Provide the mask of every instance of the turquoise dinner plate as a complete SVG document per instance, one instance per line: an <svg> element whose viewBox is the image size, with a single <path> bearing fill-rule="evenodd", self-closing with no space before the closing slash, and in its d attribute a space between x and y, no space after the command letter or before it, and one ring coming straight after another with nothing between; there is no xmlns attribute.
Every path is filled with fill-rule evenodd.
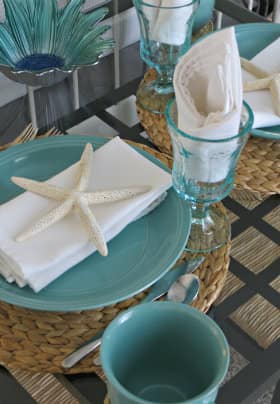
<svg viewBox="0 0 280 404"><path fill-rule="evenodd" d="M184 249L189 235L190 227L190 211L186 202L178 198L175 192L171 189L163 203L147 216L131 224L114 239L109 244L109 257L102 257L96 252L68 271L39 293L35 293L28 287L20 288L13 284L9 284L0 275L0 299L9 303L33 309L53 311L76 311L96 308L112 304L126 299L147 288L166 273L173 265ZM38 140L13 147L0 153L0 203L6 202L21 192L10 180L11 175L24 176L40 180L45 180L64 169L78 160L86 142L91 142L95 149L103 145L108 140L89 136L69 136ZM147 153L139 149L139 152L157 165L167 170L163 164Z"/></svg>
<svg viewBox="0 0 280 404"><path fill-rule="evenodd" d="M266 23L252 23L250 24L243 24L235 26L236 33L240 54L243 57L250 59L252 58L263 49L266 47L280 36L280 24ZM280 139L280 125L276 126L257 129L252 129L251 134L255 136L267 138L272 139ZM280 71L280 65L279 68Z"/></svg>

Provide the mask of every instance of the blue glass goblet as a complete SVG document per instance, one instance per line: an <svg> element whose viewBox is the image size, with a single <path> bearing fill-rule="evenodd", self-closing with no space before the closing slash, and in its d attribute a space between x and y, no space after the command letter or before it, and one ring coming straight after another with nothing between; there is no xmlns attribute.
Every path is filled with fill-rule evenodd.
<svg viewBox="0 0 280 404"><path fill-rule="evenodd" d="M236 167L242 150L248 139L253 122L253 114L249 106L244 102L239 132L235 136L227 137L225 133L221 133L215 140L192 136L180 130L177 125L177 108L175 100L170 100L166 110L168 129L172 142L174 159L172 175L173 179L173 185L179 196L190 203L192 214L192 223L190 237L186 249L192 252L205 253L212 251L227 243L230 237L230 224L226 215L223 211L212 204L222 200L230 193L233 187Z"/></svg>
<svg viewBox="0 0 280 404"><path fill-rule="evenodd" d="M199 4L199 0L133 0L136 10L140 27L140 53L142 60L150 66L156 69L158 75L156 80L142 86L137 95L137 100L143 108L150 110L155 113L164 113L167 101L174 96L173 83L173 76L174 70L179 58L188 50L191 45L193 22L194 24L195 13Z"/></svg>

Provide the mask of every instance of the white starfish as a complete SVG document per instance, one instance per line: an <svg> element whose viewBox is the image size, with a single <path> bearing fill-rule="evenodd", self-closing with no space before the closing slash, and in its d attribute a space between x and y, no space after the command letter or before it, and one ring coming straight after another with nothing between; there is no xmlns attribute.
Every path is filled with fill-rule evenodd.
<svg viewBox="0 0 280 404"><path fill-rule="evenodd" d="M108 255L108 251L105 239L101 229L94 215L88 205L99 204L124 200L129 199L138 195L149 191L151 187L132 187L116 190L107 190L92 192L86 192L91 172L91 165L93 154L92 146L88 142L84 150L78 165L76 184L73 189L66 189L43 182L36 181L20 177L13 177L11 178L14 183L28 191L35 193L42 196L57 200L61 203L45 215L29 228L16 237L16 241L24 241L34 236L60 220L68 214L75 208L88 231L90 239L95 245L100 254L104 256Z"/></svg>
<svg viewBox="0 0 280 404"><path fill-rule="evenodd" d="M274 106L275 113L280 117L280 73L270 74L255 65L247 59L241 58L241 65L244 70L250 73L256 77L256 80L249 81L244 83L243 88L244 92L247 92L268 89L271 93L272 99Z"/></svg>

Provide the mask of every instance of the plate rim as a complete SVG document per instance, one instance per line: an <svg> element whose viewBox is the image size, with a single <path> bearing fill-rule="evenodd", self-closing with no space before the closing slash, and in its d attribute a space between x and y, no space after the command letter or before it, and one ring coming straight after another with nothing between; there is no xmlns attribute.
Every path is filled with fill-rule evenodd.
<svg viewBox="0 0 280 404"><path fill-rule="evenodd" d="M171 254L172 258L164 270L150 281L135 291L124 294L121 298L115 298L103 303L92 304L87 301L75 305L68 301L62 304L57 302L46 301L45 297L41 300L33 299L28 296L20 296L4 289L0 284L0 300L21 307L34 310L56 312L70 312L77 311L92 310L103 307L107 307L113 304L122 302L132 297L146 289L167 273L181 255L184 250L190 233L191 211L188 206L182 206L186 202L178 197L178 203L182 207L181 211L184 211L185 223L187 227L182 245L175 254ZM110 138L104 138L91 135L74 135L70 134L51 138L36 139L29 143L21 144L16 145L0 153L0 167L7 161L22 155L26 149L29 152L36 152L36 150L42 150L47 143L50 147L68 143L68 146L83 146L84 143L90 142L94 145L99 147L112 139ZM134 145L129 145L153 162L166 171L170 173L172 171L158 159L146 151ZM10 284L1 276L5 286ZM36 297L40 292L38 293L33 292ZM177 193L173 189L174 195ZM17 300L18 296L20 301Z"/></svg>

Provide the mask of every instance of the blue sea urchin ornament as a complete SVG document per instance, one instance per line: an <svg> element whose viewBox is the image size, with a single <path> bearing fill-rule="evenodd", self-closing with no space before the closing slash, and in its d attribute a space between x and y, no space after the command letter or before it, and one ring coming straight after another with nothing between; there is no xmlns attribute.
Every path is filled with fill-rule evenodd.
<svg viewBox="0 0 280 404"><path fill-rule="evenodd" d="M56 0L4 0L6 18L4 22L0 24L0 71L13 80L28 85L47 85L73 72L75 69L96 64L103 53L114 46L113 40L103 38L103 34L111 27L107 25L100 25L99 23L107 13L108 9L104 7L88 14L82 13L81 8L86 0L71 0L60 10Z"/></svg>

